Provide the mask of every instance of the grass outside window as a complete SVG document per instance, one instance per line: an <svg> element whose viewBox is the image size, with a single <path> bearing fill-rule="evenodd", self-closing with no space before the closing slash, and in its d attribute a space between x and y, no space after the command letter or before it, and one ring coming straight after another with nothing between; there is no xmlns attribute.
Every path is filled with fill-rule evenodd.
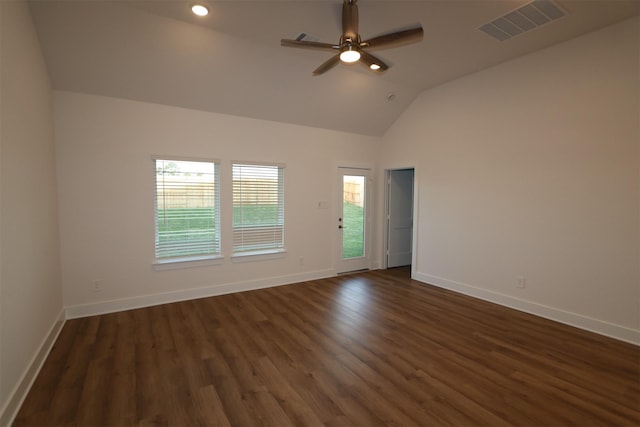
<svg viewBox="0 0 640 427"><path fill-rule="evenodd" d="M364 256L364 243L365 239L364 230L364 208L352 203L344 202L343 207L343 259L359 257Z"/></svg>
<svg viewBox="0 0 640 427"><path fill-rule="evenodd" d="M178 242L211 241L215 235L214 208L194 208L192 209L168 209L158 210L158 236L162 243L167 242L180 243ZM363 207L350 203L344 203L343 258L359 257L364 255L364 222ZM238 209L233 209L237 224L267 225L275 225L274 220L277 216L278 205L255 205L244 207L244 221L240 221ZM167 257L180 256L179 252L167 255Z"/></svg>

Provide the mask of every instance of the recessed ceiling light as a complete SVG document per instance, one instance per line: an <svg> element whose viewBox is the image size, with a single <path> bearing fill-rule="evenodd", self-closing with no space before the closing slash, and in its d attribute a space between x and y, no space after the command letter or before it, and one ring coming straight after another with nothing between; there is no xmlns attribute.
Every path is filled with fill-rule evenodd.
<svg viewBox="0 0 640 427"><path fill-rule="evenodd" d="M375 71L380 69L381 68L380 65L376 64L377 63L373 63L370 65L370 69Z"/></svg>
<svg viewBox="0 0 640 427"><path fill-rule="evenodd" d="M209 11L209 10L206 6L199 4L194 4L191 9L194 14L200 16L204 16L208 15Z"/></svg>

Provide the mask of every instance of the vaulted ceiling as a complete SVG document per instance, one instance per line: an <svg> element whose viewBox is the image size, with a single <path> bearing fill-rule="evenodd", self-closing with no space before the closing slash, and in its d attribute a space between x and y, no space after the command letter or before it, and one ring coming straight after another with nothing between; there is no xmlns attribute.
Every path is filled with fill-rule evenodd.
<svg viewBox="0 0 640 427"><path fill-rule="evenodd" d="M359 0L360 34L366 38L421 24L425 30L423 42L376 52L391 67L384 75L375 74L359 65L342 64L322 76L312 76L312 71L329 57L332 53L280 47L280 38L294 39L302 32L328 43L337 43L341 30L341 0L261 0L207 1L210 11L208 17L197 17L190 12L191 0L134 0L112 1L90 0L34 0L30 5L54 89L116 97L254 118L378 136L382 135L420 92L446 82L597 29L640 13L640 2L616 0L557 0L567 16L544 26L501 42L480 31L479 27L525 4L529 0L413 0Z"/></svg>

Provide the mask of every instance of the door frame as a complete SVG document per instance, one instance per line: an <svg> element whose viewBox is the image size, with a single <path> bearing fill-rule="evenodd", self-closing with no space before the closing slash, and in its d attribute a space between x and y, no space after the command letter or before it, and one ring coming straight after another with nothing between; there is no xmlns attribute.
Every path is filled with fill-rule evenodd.
<svg viewBox="0 0 640 427"><path fill-rule="evenodd" d="M418 208L417 204L418 198L418 189L417 170L414 166L408 166L404 167L396 167L385 169L384 188L384 203L383 226L383 245L382 262L381 269L388 269L389 233L390 199L389 193L391 172L401 170L413 170L413 188L412 203L413 215L412 238L412 249L411 276L413 277L416 268L417 250L418 223L416 220L418 212Z"/></svg>
<svg viewBox="0 0 640 427"><path fill-rule="evenodd" d="M370 269L372 264L373 237L373 214L374 204L372 198L373 192L373 185L374 169L368 165L350 165L338 164L335 169L335 186L334 195L336 202L334 212L334 217L330 225L334 227L334 242L333 246L334 250L334 270L336 274L347 274L351 272L360 271ZM338 218L342 218L343 191L342 174L341 170L346 170L355 172L360 171L364 172L368 174L368 180L365 186L365 219L364 230L365 234L364 251L365 255L363 265L355 269L345 269L341 267L343 261L342 256L342 233L338 227L339 223Z"/></svg>

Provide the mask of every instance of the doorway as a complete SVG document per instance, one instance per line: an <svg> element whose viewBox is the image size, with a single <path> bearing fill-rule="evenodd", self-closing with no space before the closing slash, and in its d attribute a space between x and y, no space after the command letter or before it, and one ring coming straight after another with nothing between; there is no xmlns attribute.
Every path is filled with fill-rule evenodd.
<svg viewBox="0 0 640 427"><path fill-rule="evenodd" d="M337 254L336 273L342 273L368 269L370 265L369 246L369 214L370 170L338 167L338 214L336 227L338 247Z"/></svg>
<svg viewBox="0 0 640 427"><path fill-rule="evenodd" d="M412 261L413 233L414 178L414 168L387 170L386 237L386 267L390 268L411 265Z"/></svg>

